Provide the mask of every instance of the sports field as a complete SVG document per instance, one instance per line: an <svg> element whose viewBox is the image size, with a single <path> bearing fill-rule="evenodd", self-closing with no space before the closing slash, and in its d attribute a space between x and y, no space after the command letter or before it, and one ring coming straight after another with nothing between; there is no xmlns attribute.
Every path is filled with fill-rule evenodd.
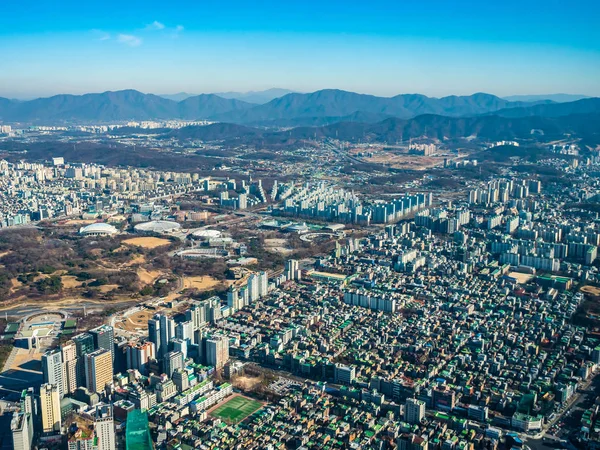
<svg viewBox="0 0 600 450"><path fill-rule="evenodd" d="M238 395L225 402L210 412L211 416L219 418L229 423L238 423L261 408L262 404L258 401Z"/></svg>

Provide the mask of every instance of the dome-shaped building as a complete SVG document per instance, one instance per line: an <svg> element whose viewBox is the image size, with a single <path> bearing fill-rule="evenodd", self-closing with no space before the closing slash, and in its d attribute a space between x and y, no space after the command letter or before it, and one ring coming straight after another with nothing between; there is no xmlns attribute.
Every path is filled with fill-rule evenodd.
<svg viewBox="0 0 600 450"><path fill-rule="evenodd" d="M160 233L164 234L167 233L172 233L181 229L181 225L176 222L171 221L159 220L142 223L135 225L134 230L141 233L147 232Z"/></svg>
<svg viewBox="0 0 600 450"><path fill-rule="evenodd" d="M79 233L85 236L107 236L116 234L118 231L114 226L107 223L103 223L99 222L100 223L94 223L80 228Z"/></svg>
<svg viewBox="0 0 600 450"><path fill-rule="evenodd" d="M285 228L285 231L290 232L301 234L309 231L309 227L307 226L305 222L301 223L295 223Z"/></svg>
<svg viewBox="0 0 600 450"><path fill-rule="evenodd" d="M223 235L220 231L212 229L202 229L194 232L192 234L193 237L200 240L205 240L207 241L211 239L219 238Z"/></svg>

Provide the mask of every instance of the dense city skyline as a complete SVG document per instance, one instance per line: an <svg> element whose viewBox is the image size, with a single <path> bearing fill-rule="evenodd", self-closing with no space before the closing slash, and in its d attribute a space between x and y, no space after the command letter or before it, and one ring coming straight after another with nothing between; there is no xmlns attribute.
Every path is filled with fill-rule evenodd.
<svg viewBox="0 0 600 450"><path fill-rule="evenodd" d="M553 0L430 0L201 2L26 0L2 5L0 24L0 450L220 450L225 449L312 450L600 450L600 35L598 2Z"/></svg>
<svg viewBox="0 0 600 450"><path fill-rule="evenodd" d="M154 2L119 4L110 1L102 6L43 2L32 9L17 3L5 5L0 22L0 44L4 49L0 67L0 96L23 99L65 93L79 94L132 88L151 93L246 91L280 87L302 92L333 88L385 96L416 92L431 96L458 95L486 92L498 95L567 93L597 96L600 92L596 78L600 70L600 33L590 22L599 8L596 3L585 1L581 8L568 8L560 2L528 1L490 5L464 0L451 5L436 0L418 4L381 1L368 5L356 2L303 3L282 5L269 1L254 7L237 1L224 7L215 1L167 9Z"/></svg>

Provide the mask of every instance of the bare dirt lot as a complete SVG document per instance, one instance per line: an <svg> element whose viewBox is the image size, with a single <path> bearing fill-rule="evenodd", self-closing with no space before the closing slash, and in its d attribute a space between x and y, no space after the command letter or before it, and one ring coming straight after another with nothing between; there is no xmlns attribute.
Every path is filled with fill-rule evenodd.
<svg viewBox="0 0 600 450"><path fill-rule="evenodd" d="M507 274L509 275L507 276L515 278L520 284L524 284L528 283L535 276L530 274L524 273L515 272L511 272Z"/></svg>
<svg viewBox="0 0 600 450"><path fill-rule="evenodd" d="M145 310L138 312L131 315L124 320L124 322L118 322L115 327L131 332L141 330L146 330L148 326L148 320L157 312L150 310Z"/></svg>
<svg viewBox="0 0 600 450"><path fill-rule="evenodd" d="M78 281L76 276L75 276L63 275L65 276L61 276L62 283L64 288L67 289L71 289L78 288L82 286L83 281Z"/></svg>
<svg viewBox="0 0 600 450"><path fill-rule="evenodd" d="M145 256L141 255L137 255L129 261L127 263L123 264L125 267L129 267L134 265L138 265L146 263L146 259Z"/></svg>
<svg viewBox="0 0 600 450"><path fill-rule="evenodd" d="M84 220L82 219L72 219L64 222L59 223L60 225L69 226L83 226L91 224L97 222L97 220L93 219Z"/></svg>
<svg viewBox="0 0 600 450"><path fill-rule="evenodd" d="M153 249L161 246L170 244L170 240L154 237L137 237L129 239L123 241L124 244L146 248Z"/></svg>
<svg viewBox="0 0 600 450"><path fill-rule="evenodd" d="M184 289L197 289L203 291L209 290L215 287L220 284L220 281L210 276L200 276L196 277L188 277L184 278L183 285Z"/></svg>
<svg viewBox="0 0 600 450"><path fill-rule="evenodd" d="M436 166L442 165L444 160L444 156L430 156L414 155L406 153L387 152L387 151L380 150L371 157L360 157L366 163L371 163L384 164L392 168L403 169L424 170ZM349 153L359 154L359 151L357 150Z"/></svg>
<svg viewBox="0 0 600 450"><path fill-rule="evenodd" d="M11 291L13 292L22 287L22 283L16 278L13 278L9 281L11 281Z"/></svg>
<svg viewBox="0 0 600 450"><path fill-rule="evenodd" d="M590 286L592 285L588 285L581 288L581 293L582 291L585 295L586 294L594 296L600 296L600 287Z"/></svg>
<svg viewBox="0 0 600 450"><path fill-rule="evenodd" d="M153 271L142 268L138 268L137 273L138 277L142 283L147 284L151 284L162 274L158 271Z"/></svg>
<svg viewBox="0 0 600 450"><path fill-rule="evenodd" d="M119 285L113 284L107 284L99 287L99 289L102 293L106 293L119 288Z"/></svg>
<svg viewBox="0 0 600 450"><path fill-rule="evenodd" d="M265 250L284 255L290 254L294 251L287 247L288 243L287 239L274 238L272 239L265 239L264 243L265 245Z"/></svg>

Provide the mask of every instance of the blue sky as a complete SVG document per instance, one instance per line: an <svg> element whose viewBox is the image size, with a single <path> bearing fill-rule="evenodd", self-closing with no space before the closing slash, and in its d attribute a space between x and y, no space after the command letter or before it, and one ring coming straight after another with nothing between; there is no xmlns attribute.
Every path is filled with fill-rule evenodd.
<svg viewBox="0 0 600 450"><path fill-rule="evenodd" d="M499 95L556 93L561 92L600 96L600 2L593 0L478 0L452 0L340 1L336 0L222 1L165 2L128 0L124 1L22 0L2 3L0 18L0 96L19 98L133 88L152 93L243 91L281 87L308 92L328 87L387 96L414 91L433 96L487 92Z"/></svg>

